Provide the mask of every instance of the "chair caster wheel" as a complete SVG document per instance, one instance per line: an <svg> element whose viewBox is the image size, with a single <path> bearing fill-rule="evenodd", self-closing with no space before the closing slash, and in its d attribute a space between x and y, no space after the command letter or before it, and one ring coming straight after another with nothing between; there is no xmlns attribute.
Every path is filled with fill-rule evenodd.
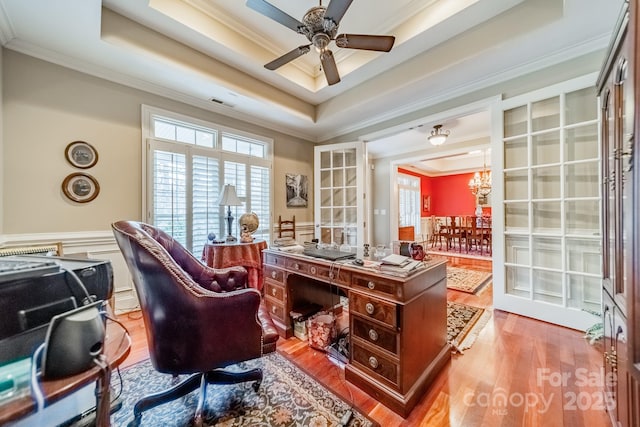
<svg viewBox="0 0 640 427"><path fill-rule="evenodd" d="M252 386L255 392L257 393L259 390L261 383L261 381L256 381L256 382L252 384Z"/></svg>

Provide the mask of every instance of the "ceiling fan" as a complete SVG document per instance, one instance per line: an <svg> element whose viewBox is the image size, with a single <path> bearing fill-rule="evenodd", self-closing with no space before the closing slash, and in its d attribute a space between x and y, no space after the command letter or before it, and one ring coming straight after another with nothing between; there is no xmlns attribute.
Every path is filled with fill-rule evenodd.
<svg viewBox="0 0 640 427"><path fill-rule="evenodd" d="M310 46L314 46L319 53L322 67L329 86L340 82L340 77L332 51L327 48L332 39L338 47L345 48L389 52L395 41L395 36L348 34L340 34L336 35L340 22L353 0L332 0L327 7L323 6L321 0L319 6L313 7L307 11L301 22L264 0L247 0L247 6L302 35L306 36L311 43L296 48L265 65L267 69L274 70L303 55L310 51Z"/></svg>

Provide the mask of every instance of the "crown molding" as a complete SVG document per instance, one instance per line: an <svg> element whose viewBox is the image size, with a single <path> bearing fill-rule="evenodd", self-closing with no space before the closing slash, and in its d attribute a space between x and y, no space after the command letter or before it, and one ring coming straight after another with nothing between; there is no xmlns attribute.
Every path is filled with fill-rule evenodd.
<svg viewBox="0 0 640 427"><path fill-rule="evenodd" d="M45 49L19 39L15 39L8 43L5 47L20 53L76 71L129 87L167 98L176 101L239 120L277 132L312 142L318 142L313 134L301 132L296 129L280 125L267 120L261 119L253 115L236 110L231 107L222 105L184 94L184 93L109 69L103 66L94 64Z"/></svg>
<svg viewBox="0 0 640 427"><path fill-rule="evenodd" d="M16 37L15 31L12 24L10 19L2 2L0 2L0 44L4 46Z"/></svg>
<svg viewBox="0 0 640 427"><path fill-rule="evenodd" d="M518 64L508 68L499 70L492 74L486 75L440 92L426 98L421 98L422 92L413 88L412 90L420 100L406 103L348 126L344 126L318 136L320 141L327 141L345 134L356 133L383 122L395 119L458 97L481 90L496 84L523 76L579 57L606 48L611 35L607 33L591 39L586 40L579 44L568 47L528 62ZM412 80L396 87L394 91L410 87L415 88L417 81ZM433 85L434 76L427 76L421 81L425 84ZM442 73L439 77L446 78L446 73Z"/></svg>

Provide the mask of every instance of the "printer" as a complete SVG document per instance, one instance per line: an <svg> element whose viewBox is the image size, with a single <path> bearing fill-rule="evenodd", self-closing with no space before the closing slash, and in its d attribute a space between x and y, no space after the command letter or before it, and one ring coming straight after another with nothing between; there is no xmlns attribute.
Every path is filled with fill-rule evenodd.
<svg viewBox="0 0 640 427"><path fill-rule="evenodd" d="M48 325L52 317L86 304L91 300L108 300L113 295L113 270L110 261L89 259L35 255L0 257L0 366L30 356L39 345L45 341Z"/></svg>

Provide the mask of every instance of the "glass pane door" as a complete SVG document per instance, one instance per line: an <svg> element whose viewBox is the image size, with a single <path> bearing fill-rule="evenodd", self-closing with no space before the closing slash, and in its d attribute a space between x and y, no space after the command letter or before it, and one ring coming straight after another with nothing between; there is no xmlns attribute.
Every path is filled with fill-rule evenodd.
<svg viewBox="0 0 640 427"><path fill-rule="evenodd" d="M364 191L366 158L364 144L360 142L319 146L315 148L315 224L316 229L315 236L320 243L338 246L345 244L349 245L352 249L361 246L364 242L365 229L364 212Z"/></svg>
<svg viewBox="0 0 640 427"><path fill-rule="evenodd" d="M504 278L504 287L495 276L494 307L578 329L584 329L594 323L594 318L584 310L600 311L601 297L600 287L601 261L600 228L600 166L598 106L595 86L581 82L589 79L576 80L548 89L503 102L502 151L500 161L495 163L502 166L503 204L497 207L495 214L502 217L504 233L499 233L495 245L502 246L495 253L494 264L498 266L504 263L504 269L498 273Z"/></svg>

